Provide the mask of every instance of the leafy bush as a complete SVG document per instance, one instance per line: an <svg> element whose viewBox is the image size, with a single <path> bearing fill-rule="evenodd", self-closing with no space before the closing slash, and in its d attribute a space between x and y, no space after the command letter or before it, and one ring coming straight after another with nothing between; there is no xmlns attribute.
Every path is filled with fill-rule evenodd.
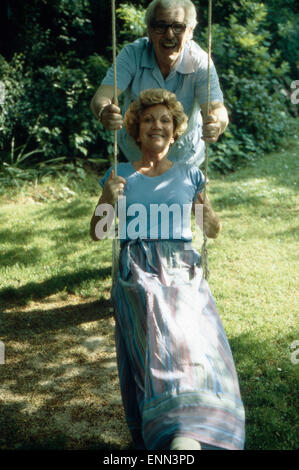
<svg viewBox="0 0 299 470"><path fill-rule="evenodd" d="M108 163L109 157L113 150L112 143L113 134L106 130L92 117L89 107L89 102L111 62L111 39L110 6L103 0L57 0L40 2L29 0L25 2L10 2L10 25L12 42L0 58L0 80L5 84L5 101L0 107L0 172L14 178L27 177L21 169L28 168L46 172L50 168L60 168L65 161L78 162L82 159ZM213 58L216 64L230 117L230 126L219 142L212 147L211 165L222 171L234 170L240 164L257 157L262 152L273 150L279 146L281 135L288 133L290 113L296 114L295 105L290 105L289 90L291 81L297 79L298 55L298 30L296 26L298 19L295 0L266 0L262 3L252 0L214 0L213 5ZM119 50L126 44L145 34L144 11L148 3L144 0L119 4L117 11L118 43ZM204 48L207 43L207 0L193 0L199 11L200 24L196 30L194 39Z"/></svg>
<svg viewBox="0 0 299 470"><path fill-rule="evenodd" d="M225 103L229 111L230 119L230 126L218 143L213 145L211 160L212 166L223 171L235 169L239 164L255 158L263 152L273 150L279 146L281 135L287 133L289 129L288 99L280 90L284 88L283 79L290 69L287 62L282 60L279 51L275 49L271 51L271 33L266 29L267 21L267 7L263 4L251 1L246 3L241 1L243 8L238 12L231 12L225 21L225 26L214 24L212 29L213 39L213 56L224 93ZM201 44L207 44L207 31L196 33L196 40Z"/></svg>
<svg viewBox="0 0 299 470"><path fill-rule="evenodd" d="M92 160L101 161L98 156L107 154L107 143L111 144L111 136L109 132L104 131L96 121L92 119L89 104L95 88L101 81L108 65L106 59L98 55L94 54L84 61L71 56L65 56L63 65L51 66L45 66L35 70L25 70L23 55L15 55L9 64L0 55L1 65L1 74L0 79L5 85L5 100L1 108L0 119L0 126L2 130L0 137L0 162L5 166L22 167L48 161L53 163L58 158L72 160L89 156Z"/></svg>
<svg viewBox="0 0 299 470"><path fill-rule="evenodd" d="M121 47L122 47L127 43L132 41L147 34L146 27L144 19L145 15L145 10L140 6L136 8L136 6L125 3L117 8L116 13L118 18L123 21L122 28L119 34L120 38L122 38L122 42Z"/></svg>

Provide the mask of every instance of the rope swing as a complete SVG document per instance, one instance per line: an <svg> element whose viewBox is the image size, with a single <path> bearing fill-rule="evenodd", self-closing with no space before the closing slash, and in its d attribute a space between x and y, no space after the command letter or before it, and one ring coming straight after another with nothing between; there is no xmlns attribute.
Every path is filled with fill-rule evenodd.
<svg viewBox="0 0 299 470"><path fill-rule="evenodd" d="M118 206L117 201L114 206L114 222L115 226L113 242L112 251L112 282L114 283L117 279L119 263L120 245L120 241L118 236L118 232L117 217ZM116 53L116 23L115 4L115 0L111 0L112 16L112 35L113 57L114 84L113 95L113 103L118 106L117 85L117 76ZM114 149L113 153L114 157L114 173L117 177L118 156L117 139L117 130L114 130Z"/></svg>
<svg viewBox="0 0 299 470"><path fill-rule="evenodd" d="M118 106L117 85L116 45L116 17L115 0L111 0L112 18L112 38L113 60L114 81L113 94L113 103ZM212 27L212 0L209 0L208 5L208 57L207 80L207 113L205 118L210 114L210 71L211 58L212 36L211 25ZM112 256L112 280L113 284L117 278L119 263L120 243L118 235L117 216L117 201L114 207L115 220L114 218L115 228L115 235L113 239ZM203 243L201 251L201 255L204 277L207 281L209 276L208 263L207 237L204 228L203 230ZM205 158L203 171L204 175L203 204L206 202L206 193L208 169L209 144L205 142ZM118 155L117 140L117 130L114 130L114 168L115 176L117 176Z"/></svg>
<svg viewBox="0 0 299 470"><path fill-rule="evenodd" d="M207 113L206 118L210 112L210 69L211 59L212 37L212 33L211 29L212 25L212 0L209 0L208 9L208 58L207 81ZM203 228L203 243L201 251L201 256L204 275L204 279L208 280L209 276L208 261L207 238L206 234ZM205 158L203 171L204 175L203 205L206 201L206 192L208 171L209 143L205 143Z"/></svg>

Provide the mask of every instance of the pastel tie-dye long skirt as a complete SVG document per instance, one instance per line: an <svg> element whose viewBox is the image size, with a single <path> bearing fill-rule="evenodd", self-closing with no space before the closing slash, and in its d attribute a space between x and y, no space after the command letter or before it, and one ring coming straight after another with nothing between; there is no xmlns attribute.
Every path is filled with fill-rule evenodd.
<svg viewBox="0 0 299 470"><path fill-rule="evenodd" d="M204 445L215 446L223 449L240 450L244 448L245 428L245 414L240 392L238 379L230 347L210 289L204 278L199 255L188 242L162 240L152 241L139 239L122 245L118 278L113 287L111 295L115 310L115 331L119 378L122 397L127 423L136 447L142 449L168 449L173 436L185 436L198 440Z"/></svg>

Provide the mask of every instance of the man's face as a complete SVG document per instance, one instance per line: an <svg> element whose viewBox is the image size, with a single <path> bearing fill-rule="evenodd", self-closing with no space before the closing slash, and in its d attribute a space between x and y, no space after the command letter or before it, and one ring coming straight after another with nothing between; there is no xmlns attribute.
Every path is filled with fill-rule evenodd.
<svg viewBox="0 0 299 470"><path fill-rule="evenodd" d="M149 26L148 31L149 38L153 45L157 61L160 67L167 66L173 66L178 59L183 49L184 45L192 36L192 28L188 25L184 31L179 33L174 32L171 27L168 27L165 32L158 32L151 26ZM156 24L170 24L177 23L186 25L184 8L178 7L179 8L169 9L157 8L156 11L154 23Z"/></svg>

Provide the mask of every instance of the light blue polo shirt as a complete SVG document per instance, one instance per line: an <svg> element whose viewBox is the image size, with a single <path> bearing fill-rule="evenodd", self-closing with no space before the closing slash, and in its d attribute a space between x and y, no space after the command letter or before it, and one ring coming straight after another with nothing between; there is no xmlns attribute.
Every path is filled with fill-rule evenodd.
<svg viewBox="0 0 299 470"><path fill-rule="evenodd" d="M165 80L156 61L153 47L147 38L140 38L122 49L117 58L117 86L124 94L124 105L122 111L123 115L132 101L136 100L139 96L141 91L150 88L164 88L176 94L177 98L182 104L189 119L187 131L176 142L171 148L168 155L168 159L174 162L185 162L198 165L204 160L204 143L201 139L202 131L202 118L199 106L207 102L207 79L208 57L206 52L192 40L188 41L185 45L180 59ZM118 133L118 143L126 158L131 162L141 159L141 153L139 148L123 127ZM210 100L223 102L223 95L220 88L218 76L214 65L211 60L210 75ZM113 67L110 67L101 85L113 85Z"/></svg>
<svg viewBox="0 0 299 470"><path fill-rule="evenodd" d="M193 165L174 163L172 167L161 175L152 177L142 174L135 170L131 163L118 163L117 174L126 179L123 196L118 201L119 235L121 241L139 238L154 239L171 239L188 241L192 241L191 220L191 214L192 204L195 200L198 193L202 192L204 185L204 176L200 170ZM100 185L103 187L113 168L111 167L99 181Z"/></svg>

